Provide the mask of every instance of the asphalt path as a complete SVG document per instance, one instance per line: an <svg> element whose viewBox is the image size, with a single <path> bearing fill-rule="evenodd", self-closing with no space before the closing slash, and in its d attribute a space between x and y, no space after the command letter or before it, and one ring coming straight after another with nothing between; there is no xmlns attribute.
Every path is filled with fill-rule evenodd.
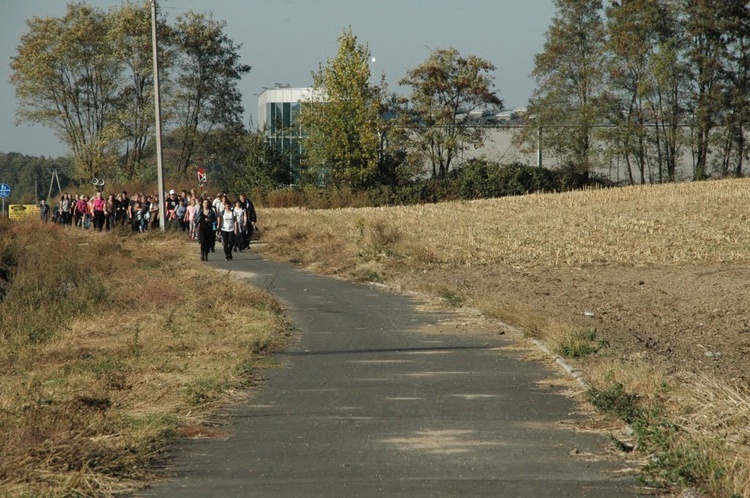
<svg viewBox="0 0 750 498"><path fill-rule="evenodd" d="M226 437L183 441L175 448L168 467L174 478L136 493L142 497L473 497L629 497L645 495L632 471L607 452L607 437L575 429L578 407L547 380L564 374L537 361L523 360L500 330L456 331L449 313L423 311L414 299L366 285L358 285L301 271L290 265L265 261L247 250L228 262L214 253L207 265L231 271L282 299L297 330L285 350L275 356L281 366L263 371L266 379L245 404L228 408L221 419Z"/></svg>

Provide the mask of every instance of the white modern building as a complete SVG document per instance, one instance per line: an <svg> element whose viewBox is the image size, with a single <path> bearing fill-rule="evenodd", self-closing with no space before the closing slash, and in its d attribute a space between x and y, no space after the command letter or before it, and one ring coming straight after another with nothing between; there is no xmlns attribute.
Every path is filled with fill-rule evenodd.
<svg viewBox="0 0 750 498"><path fill-rule="evenodd" d="M303 132L296 121L300 111L302 102L310 100L313 93L312 88L292 88L288 85L277 84L272 88L267 88L258 95L258 122L260 130L264 132L269 143L281 151L288 154L290 170L294 178L298 175L303 148L302 144Z"/></svg>

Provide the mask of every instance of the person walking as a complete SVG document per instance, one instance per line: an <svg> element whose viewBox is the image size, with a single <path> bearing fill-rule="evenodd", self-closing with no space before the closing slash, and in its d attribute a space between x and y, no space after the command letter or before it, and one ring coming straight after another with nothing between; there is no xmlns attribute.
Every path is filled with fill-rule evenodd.
<svg viewBox="0 0 750 498"><path fill-rule="evenodd" d="M46 202L46 200L42 199L39 206L39 210L40 218L42 222L46 223L48 222L49 214L50 211L49 206Z"/></svg>
<svg viewBox="0 0 750 498"><path fill-rule="evenodd" d="M105 229L108 231L114 228L116 223L115 219L116 213L117 201L114 194L109 194L106 201L105 206Z"/></svg>
<svg viewBox="0 0 750 498"><path fill-rule="evenodd" d="M61 223L68 226L69 222L71 213L71 203L70 198L68 193L66 193L61 196L59 203L60 207L60 213Z"/></svg>
<svg viewBox="0 0 750 498"><path fill-rule="evenodd" d="M101 191L97 191L94 198L92 202L93 217L93 221L94 227L96 231L102 231L104 226L105 220L106 202L103 196Z"/></svg>
<svg viewBox="0 0 750 498"><path fill-rule="evenodd" d="M195 218L198 211L198 208L195 197L191 195L187 209L186 220L187 218L188 236L188 240L193 242L196 238L195 233Z"/></svg>
<svg viewBox="0 0 750 498"><path fill-rule="evenodd" d="M211 203L207 198L202 201L202 206L195 216L195 229L200 243L201 253L201 261L208 261L208 252L210 252L214 242L216 225L218 220L216 213L213 209Z"/></svg>
<svg viewBox="0 0 750 498"><path fill-rule="evenodd" d="M233 211L238 222L239 230L234 242L234 252L241 251L245 248L245 239L247 223L247 216L240 200L237 200Z"/></svg>
<svg viewBox="0 0 750 498"><path fill-rule="evenodd" d="M244 192L240 196L240 201L245 212L246 220L246 243L244 247L245 248L249 247L251 238L254 232L257 232L257 216L254 205L246 195Z"/></svg>
<svg viewBox="0 0 750 498"><path fill-rule="evenodd" d="M234 212L230 201L226 200L224 204L224 210L220 217L222 243L226 260L233 260L232 253L235 238L239 231L239 224Z"/></svg>
<svg viewBox="0 0 750 498"><path fill-rule="evenodd" d="M79 195L75 203L75 207L73 215L74 217L74 226L77 228L85 228L85 219L88 209L88 202L85 195Z"/></svg>
<svg viewBox="0 0 750 498"><path fill-rule="evenodd" d="M130 201L125 191L117 196L117 202L115 208L115 215L116 223L121 226L125 226L128 222L128 214L130 203Z"/></svg>

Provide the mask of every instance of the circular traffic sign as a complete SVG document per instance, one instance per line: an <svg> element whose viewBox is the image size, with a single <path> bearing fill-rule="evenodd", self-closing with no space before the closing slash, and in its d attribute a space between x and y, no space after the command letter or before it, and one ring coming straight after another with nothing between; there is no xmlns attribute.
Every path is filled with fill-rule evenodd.
<svg viewBox="0 0 750 498"><path fill-rule="evenodd" d="M11 190L10 186L4 183L0 183L0 198L4 198L10 196L11 192Z"/></svg>

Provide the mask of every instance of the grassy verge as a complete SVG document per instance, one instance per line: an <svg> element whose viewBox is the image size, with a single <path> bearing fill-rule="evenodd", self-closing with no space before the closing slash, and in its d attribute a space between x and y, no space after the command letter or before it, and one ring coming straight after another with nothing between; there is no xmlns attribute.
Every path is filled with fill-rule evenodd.
<svg viewBox="0 0 750 498"><path fill-rule="evenodd" d="M750 263L750 237L747 228L748 180L541 195L407 207L326 210L284 209L263 211L265 255L302 264L312 270L357 280L385 282L392 287L431 294L457 306L465 304L479 309L487 316L504 321L545 342L558 355L571 358L592 387L587 399L605 413L633 426L634 443L620 441L622 449L636 451L645 460L644 479L670 485L691 485L715 496L750 496L750 417L747 378L726 382L734 374L718 370L701 372L699 363L671 361L669 369L653 351L661 324L679 323L679 310L649 308L642 275L649 275L649 268L666 269L674 286L680 282L680 272L716 268L731 275L732 268ZM587 298L597 303L610 298L609 312L627 310L628 304L645 303L653 323L638 322L639 330L617 330L607 337L589 323L593 321L570 293L555 302L555 290L575 288L586 275L613 268L630 270L627 302L606 283ZM525 302L514 296L527 278L542 284L526 288ZM721 303L721 296L709 296L698 287L699 300ZM638 351L628 350L637 335L645 338ZM611 353L610 339L620 342L620 355ZM504 276L504 282L486 278L486 274ZM743 334L743 317L737 316L737 329ZM742 343L721 330L722 337ZM568 317L564 311L571 308L577 310ZM670 344L663 349L678 351ZM567 279L549 283L550 278Z"/></svg>
<svg viewBox="0 0 750 498"><path fill-rule="evenodd" d="M177 436L206 436L216 432L207 421L212 409L253 382L255 369L266 351L282 341L287 329L278 303L266 293L233 280L197 263L197 250L177 235L159 234L132 237L126 234L83 232L38 224L15 225L0 222L0 433L0 495L17 496L110 495L137 487L143 481L154 477L152 464L161 458L166 445Z"/></svg>

